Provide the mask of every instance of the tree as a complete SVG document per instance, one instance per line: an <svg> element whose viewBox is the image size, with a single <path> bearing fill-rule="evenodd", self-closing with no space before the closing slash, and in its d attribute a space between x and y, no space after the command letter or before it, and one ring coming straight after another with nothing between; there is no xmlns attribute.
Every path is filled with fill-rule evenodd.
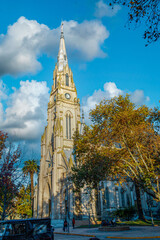
<svg viewBox="0 0 160 240"><path fill-rule="evenodd" d="M31 191L30 190L30 186L25 187L24 184L20 189L18 195L15 200L14 202L15 208L14 214L17 216L17 215L21 218L27 218L25 217L29 218L32 217L31 199L31 194L30 196Z"/></svg>
<svg viewBox="0 0 160 240"><path fill-rule="evenodd" d="M104 155L102 151L100 151L99 147L99 143L100 143L94 130L85 125L83 135L80 135L76 130L76 132L74 136L74 146L73 153L75 156L76 164L73 166L72 171L72 177L71 175L72 180L75 184L77 191L85 185L89 188L96 189L98 186L100 181L107 178L112 175L113 162L111 158L108 156Z"/></svg>
<svg viewBox="0 0 160 240"><path fill-rule="evenodd" d="M100 103L91 113L91 118L94 124L92 129L95 130L96 128L97 137L101 138L104 146L103 149L107 157L107 153L115 161L116 165L117 172L123 176L123 173L133 180L137 180L138 184L149 194L153 196L157 201L160 201L159 177L160 151L160 137L155 130L154 125L150 120L153 120L152 115L154 111L145 106L137 107L130 101L128 95L124 96L126 97L121 96L114 98L110 100L105 100ZM102 152L102 146L101 149Z"/></svg>
<svg viewBox="0 0 160 240"><path fill-rule="evenodd" d="M6 134L1 131L0 132L0 160L1 158L1 157L3 150L5 146L5 141L7 137L7 134Z"/></svg>
<svg viewBox="0 0 160 240"><path fill-rule="evenodd" d="M28 175L29 173L31 184L31 198L32 212L33 214L33 207L34 191L34 185L33 181L34 173L36 173L38 171L39 167L36 160L28 160L24 162L24 166L22 170L23 170L24 175Z"/></svg>
<svg viewBox="0 0 160 240"><path fill-rule="evenodd" d="M143 35L144 39L148 40L146 45L147 45L158 40L160 36L160 1L158 0L107 0L111 6L115 3L118 4L125 6L129 8L129 12L128 13L129 17L128 18L130 23L134 22L136 25L141 24L144 20L145 24L145 31Z"/></svg>
<svg viewBox="0 0 160 240"><path fill-rule="evenodd" d="M7 135L5 134L1 134L1 142L0 144L1 148L0 169L0 216L2 220L3 220L12 213L12 209L14 204L13 201L16 196L17 196L18 192L19 189L23 181L23 179L19 170L19 167L21 160L20 161L21 153L20 147L15 147L13 144L9 143L7 144L6 139L7 141Z"/></svg>
<svg viewBox="0 0 160 240"><path fill-rule="evenodd" d="M90 116L93 124L90 128L88 127L85 129L84 134L75 138L75 153L77 161L77 165L73 167L73 181L81 187L86 183L93 186L98 181L106 179L107 176L114 178L118 177L120 182L124 182L128 178L135 182L137 193L139 187L152 196L158 201L160 201L159 176L160 150L160 137L158 133L155 129L155 120L157 115L158 117L159 110L155 111L145 106L137 107L130 100L128 94L124 97L122 96L116 97L110 100L103 100L95 109L90 112ZM106 160L105 167L102 166ZM85 171L87 171L87 176L85 176ZM158 119L156 123L157 126Z"/></svg>

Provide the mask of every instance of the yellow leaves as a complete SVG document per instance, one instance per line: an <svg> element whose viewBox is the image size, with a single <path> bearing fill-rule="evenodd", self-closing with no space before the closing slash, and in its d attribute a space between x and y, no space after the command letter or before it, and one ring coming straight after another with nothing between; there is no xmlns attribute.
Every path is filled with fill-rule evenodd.
<svg viewBox="0 0 160 240"><path fill-rule="evenodd" d="M93 173L90 179L95 180L100 179L100 177L104 176L98 169L104 170L106 175L113 176L119 175L131 178L132 180L137 179L146 190L148 188L156 191L153 185L154 180L158 174L157 170L160 165L159 152L160 154L160 136L155 132L154 125L154 118L157 122L157 109L155 113L146 106L136 107L130 100L129 95L112 98L111 100L104 100L91 111L90 114L93 124L91 127L86 128L84 134L78 137L75 141L75 150L78 161L84 164L80 165L88 168L88 174ZM124 178L122 178L123 182Z"/></svg>

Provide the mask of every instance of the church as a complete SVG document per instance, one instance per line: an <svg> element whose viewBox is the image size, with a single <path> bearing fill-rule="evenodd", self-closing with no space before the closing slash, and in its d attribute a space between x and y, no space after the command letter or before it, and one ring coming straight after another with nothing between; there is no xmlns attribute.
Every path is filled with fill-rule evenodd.
<svg viewBox="0 0 160 240"><path fill-rule="evenodd" d="M136 196L134 186L132 182L128 182L124 188L112 181L100 181L97 202L94 201L94 193L91 200L88 193L84 190L80 193L80 196L73 192L73 186L68 180L69 174L74 163L74 158L72 154L73 150L73 136L77 128L80 133L83 133L84 121L84 115L80 116L80 101L77 96L76 87L73 78L73 73L69 67L66 50L63 28L63 24L62 22L61 29L59 49L57 61L53 74L53 83L50 95L50 99L48 104L47 119L47 125L41 138L41 151L40 170L38 178L38 182L35 189L34 204L34 217L40 218L45 217L51 217L54 226L61 226L65 218L70 219L74 216L80 219L87 219L92 215L98 214L101 218L109 215L113 211L119 208L124 208L130 206L134 206L136 203ZM145 212L149 211L149 207L147 203L148 196L144 193L141 194L141 199L144 211ZM151 200L153 210L157 210L157 205Z"/></svg>

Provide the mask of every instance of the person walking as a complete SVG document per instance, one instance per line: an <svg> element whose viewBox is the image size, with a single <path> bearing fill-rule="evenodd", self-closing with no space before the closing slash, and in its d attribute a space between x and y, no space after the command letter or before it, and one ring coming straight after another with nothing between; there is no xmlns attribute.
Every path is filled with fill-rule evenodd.
<svg viewBox="0 0 160 240"><path fill-rule="evenodd" d="M73 228L74 230L75 222L75 218L73 216L72 223Z"/></svg>
<svg viewBox="0 0 160 240"><path fill-rule="evenodd" d="M63 229L64 233L66 229L67 231L67 220L65 218Z"/></svg>

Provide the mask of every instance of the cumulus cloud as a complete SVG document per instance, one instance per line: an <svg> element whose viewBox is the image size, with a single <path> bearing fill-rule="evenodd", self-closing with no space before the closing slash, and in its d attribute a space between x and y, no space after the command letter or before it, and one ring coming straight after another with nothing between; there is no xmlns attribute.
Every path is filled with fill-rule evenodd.
<svg viewBox="0 0 160 240"><path fill-rule="evenodd" d="M131 94L131 98L130 96L132 103L133 101L136 105L140 105L144 103L149 101L150 99L150 98L145 96L143 90L136 90Z"/></svg>
<svg viewBox="0 0 160 240"><path fill-rule="evenodd" d="M47 54L53 57L56 57L58 53L58 49L60 34L60 27L54 29L50 29L47 25L41 24L34 20L29 20L24 17L20 17L14 24L9 26L6 34L0 34L0 75L10 74L11 75L16 75L28 73L35 73L41 69L41 64L37 59L43 54ZM64 21L64 29L68 55L72 58L82 59L86 61L90 61L98 57L105 57L106 55L101 48L101 46L105 40L109 37L109 33L103 24L99 21L95 20L89 21L85 21L81 23L72 20L70 21Z"/></svg>
<svg viewBox="0 0 160 240"><path fill-rule="evenodd" d="M106 17L104 16L108 17L112 17L116 15L117 13L121 8L120 6L115 4L116 5L110 6L108 5L103 2L103 0L101 0L97 2L96 5L95 16L99 18Z"/></svg>
<svg viewBox="0 0 160 240"><path fill-rule="evenodd" d="M116 96L123 95L125 95L127 92L118 88L114 82L106 82L103 87L103 90L99 89L100 90L95 90L93 94L90 96L84 97L82 100L82 104L85 115L85 119L87 124L90 124L89 115L90 110L92 109L104 99L110 99ZM149 97L145 97L143 90L136 90L133 92L129 92L131 101L135 103L136 105L140 105L145 104L148 100L149 102Z"/></svg>
<svg viewBox="0 0 160 240"><path fill-rule="evenodd" d="M107 99L111 99L113 97L123 94L123 91L117 88L116 84L113 82L106 82L104 85L103 90L99 89L94 91L93 95L92 95L88 97L84 97L82 101L83 109L85 114L85 118L87 123L90 123L89 118L89 113L91 109L92 109L98 104L105 98Z"/></svg>
<svg viewBox="0 0 160 240"><path fill-rule="evenodd" d="M2 82L4 81L0 80L0 101L1 101L7 98L7 93L6 95L7 90L6 89L6 85Z"/></svg>
<svg viewBox="0 0 160 240"><path fill-rule="evenodd" d="M14 89L14 91L8 98L8 106L4 113L1 104L0 106L1 116L0 123L1 129L7 132L11 137L14 141L25 140L31 141L35 141L40 138L41 134L43 133L44 127L46 123L47 109L47 104L49 100L49 89L46 84L46 82L38 82L34 80L30 81L20 81L20 89Z"/></svg>

